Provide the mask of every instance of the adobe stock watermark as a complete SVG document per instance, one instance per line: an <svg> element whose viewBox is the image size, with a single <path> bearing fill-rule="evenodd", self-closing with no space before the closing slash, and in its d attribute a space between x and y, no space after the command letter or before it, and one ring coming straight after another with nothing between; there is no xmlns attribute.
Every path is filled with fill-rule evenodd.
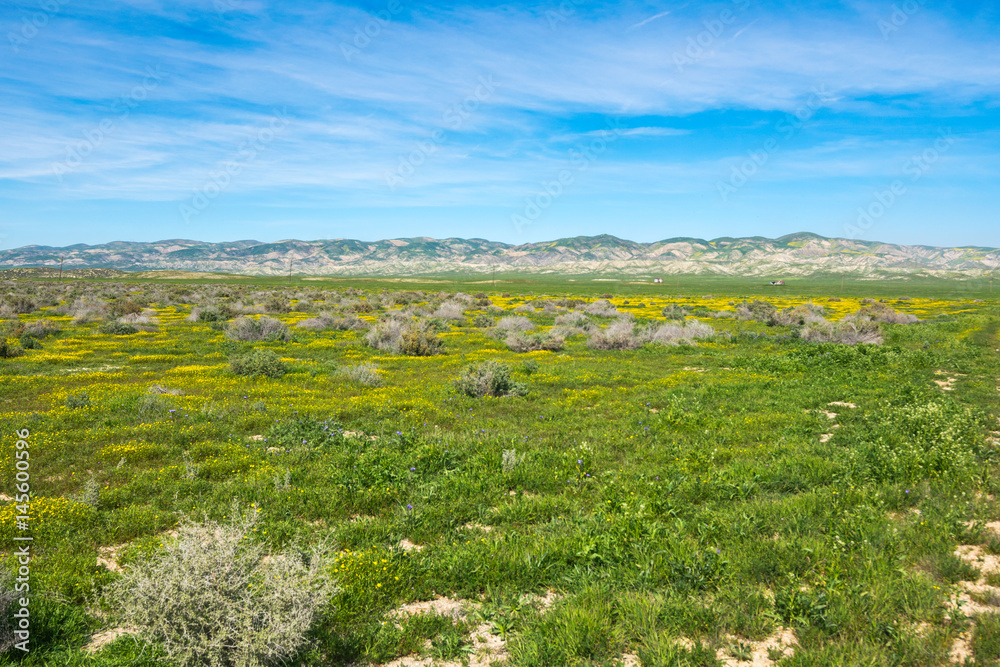
<svg viewBox="0 0 1000 667"><path fill-rule="evenodd" d="M738 18L737 12L748 8L751 0L731 0L736 9L725 8L721 10L715 18L702 21L703 29L697 33L687 38L687 45L683 51L674 51L673 60L678 72L682 72L685 67L693 65L705 59L710 53L709 49L724 35L726 31Z"/></svg>
<svg viewBox="0 0 1000 667"><path fill-rule="evenodd" d="M148 98L149 94L159 86L165 76L159 67L146 67L146 75L140 84L135 85L128 94L117 99L112 106L115 115L103 118L97 125L83 132L83 138L66 147L66 157L61 161L52 164L52 171L61 183L63 176L78 169L89 156L96 152L108 137L131 115L132 111Z"/></svg>
<svg viewBox="0 0 1000 667"><path fill-rule="evenodd" d="M538 220L543 213L576 181L577 174L587 170L607 149L609 145L621 137L625 132L620 126L620 119L608 119L608 128L597 131L589 142L569 149L570 168L562 169L550 179L539 183L539 190L525 198L525 205L521 212L512 214L511 221L517 232L521 232L524 227Z"/></svg>
<svg viewBox="0 0 1000 667"><path fill-rule="evenodd" d="M446 131L442 128L436 128L428 138L417 142L412 150L405 154L399 155L396 169L384 172L384 178L386 184L392 192L405 183L439 148L446 138ZM499 86L491 74L486 76L480 76L477 84L472 93L459 102L451 105L442 113L441 120L444 125L453 131L460 129L467 119L492 97Z"/></svg>
<svg viewBox="0 0 1000 667"><path fill-rule="evenodd" d="M834 97L826 88L824 84L813 90L805 102L778 122L775 126L776 132L767 138L758 149L747 150L747 157L738 164L731 166L729 179L717 181L716 188L723 202L728 202L730 197L735 194L749 182L767 163L774 154L779 151L782 145L799 133L822 107Z"/></svg>
<svg viewBox="0 0 1000 667"><path fill-rule="evenodd" d="M403 7L399 0L389 0L385 8L374 13L369 21L355 28L354 35L350 44L344 41L340 42L340 50L345 60L349 63L373 42L390 23L393 17L400 13Z"/></svg>
<svg viewBox="0 0 1000 667"><path fill-rule="evenodd" d="M14 592L24 594L13 605L13 647L25 652L29 652L30 632L30 570L32 537L29 530L30 498L30 449L28 429L14 431L17 438L14 461L15 497L15 527L19 534L13 537L17 548L13 555L16 557L18 567L15 581Z"/></svg>
<svg viewBox="0 0 1000 667"><path fill-rule="evenodd" d="M69 0L43 0L39 5L39 11L32 12L30 16L23 16L20 30L8 32L7 37L9 43L15 54L20 53L20 49L28 44L42 30L49 24L55 14L66 4Z"/></svg>
<svg viewBox="0 0 1000 667"><path fill-rule="evenodd" d="M245 140L238 146L236 154L230 159L220 163L219 168L211 172L205 182L197 187L189 200L179 204L179 213L185 224L190 223L192 218L199 215L232 184L232 179L238 175L258 157L289 123L286 109L275 111L275 115L269 122L267 126L259 128L253 135Z"/></svg>
<svg viewBox="0 0 1000 667"><path fill-rule="evenodd" d="M888 19L883 18L879 18L876 24L882 35L884 40L888 40L890 35L898 31L907 24L911 17L914 15L923 7L925 0L904 0L903 2L891 4L891 12Z"/></svg>
<svg viewBox="0 0 1000 667"><path fill-rule="evenodd" d="M859 238L863 232L867 231L880 219L909 191L907 181L895 179L884 189L875 191L869 205L857 208L857 216L854 222L845 224L844 230L850 239ZM905 162L902 169L910 184L918 182L932 167L954 144L956 140L949 127L938 131L938 136L932 145Z"/></svg>
<svg viewBox="0 0 1000 667"><path fill-rule="evenodd" d="M586 0L562 0L556 9L546 11L544 16L549 28L555 28L557 24L566 22L576 14L578 6L585 4Z"/></svg>

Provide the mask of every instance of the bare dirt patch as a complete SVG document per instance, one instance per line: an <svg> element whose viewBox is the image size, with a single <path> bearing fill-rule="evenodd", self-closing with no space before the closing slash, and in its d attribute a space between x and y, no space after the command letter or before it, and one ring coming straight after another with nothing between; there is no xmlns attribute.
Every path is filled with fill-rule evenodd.
<svg viewBox="0 0 1000 667"><path fill-rule="evenodd" d="M92 636L90 642L81 649L88 653L94 653L99 651L106 645L111 643L123 635L136 634L137 630L133 628L113 628L96 633Z"/></svg>
<svg viewBox="0 0 1000 667"><path fill-rule="evenodd" d="M403 538L398 544L399 548L406 552L419 551L424 548L422 545L418 545L407 539Z"/></svg>
<svg viewBox="0 0 1000 667"><path fill-rule="evenodd" d="M836 406L845 407L853 409L857 408L857 406L850 402L834 401L827 404L829 406Z"/></svg>

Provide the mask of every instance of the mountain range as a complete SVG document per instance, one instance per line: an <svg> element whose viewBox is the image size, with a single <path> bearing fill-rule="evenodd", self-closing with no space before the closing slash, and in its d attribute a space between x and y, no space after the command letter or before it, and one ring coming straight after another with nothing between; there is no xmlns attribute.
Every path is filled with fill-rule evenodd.
<svg viewBox="0 0 1000 667"><path fill-rule="evenodd" d="M215 243L176 239L153 242L126 242L58 247L32 245L0 251L0 268L59 267L61 259L65 269L116 269L126 271L152 271L217 272L250 275L288 275L395 276L523 272L597 276L624 275L643 277L682 274L781 277L817 274L847 274L858 277L882 278L900 276L982 276L1000 268L1000 249L979 247L950 247L914 246L826 237L804 232L771 239L762 237L674 238L648 243L633 242L608 235L570 237L547 242L514 245L480 239L435 239L424 237L392 239L371 242L343 239L306 241L290 240L268 243L249 240Z"/></svg>

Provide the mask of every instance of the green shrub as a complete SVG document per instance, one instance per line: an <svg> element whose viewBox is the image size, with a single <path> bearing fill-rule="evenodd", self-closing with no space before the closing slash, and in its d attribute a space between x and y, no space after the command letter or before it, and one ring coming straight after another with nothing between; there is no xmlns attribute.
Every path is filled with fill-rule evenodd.
<svg viewBox="0 0 1000 667"><path fill-rule="evenodd" d="M686 319L688 309L677 304L670 304L661 310L661 315L668 320L682 320Z"/></svg>
<svg viewBox="0 0 1000 667"><path fill-rule="evenodd" d="M486 328L494 326L495 322L494 318L483 313L478 313L471 319L471 326L478 328Z"/></svg>
<svg viewBox="0 0 1000 667"><path fill-rule="evenodd" d="M67 396L65 403L66 407L73 409L77 409L90 406L91 404L88 392L78 392Z"/></svg>
<svg viewBox="0 0 1000 667"><path fill-rule="evenodd" d="M276 319L268 317L262 317L255 319L241 317L231 322L226 331L226 337L232 340L251 342L265 341L270 342L282 341L287 342L292 338L287 326Z"/></svg>
<svg viewBox="0 0 1000 667"><path fill-rule="evenodd" d="M112 321L102 325L99 330L101 334L118 335L128 335L137 333L140 330L134 325L118 321Z"/></svg>
<svg viewBox="0 0 1000 667"><path fill-rule="evenodd" d="M0 334L0 358L15 358L23 355L24 351L21 347L14 345L10 345L4 337Z"/></svg>
<svg viewBox="0 0 1000 667"><path fill-rule="evenodd" d="M42 345L37 339L32 336L28 334L23 334L19 340L21 348L25 350L32 349L42 349Z"/></svg>
<svg viewBox="0 0 1000 667"><path fill-rule="evenodd" d="M972 409L947 401L936 401L931 403L884 407L869 417L859 430L860 440L847 452L846 463L854 476L876 482L912 483L921 480L948 477L966 480L976 466L976 454L983 446L982 426Z"/></svg>
<svg viewBox="0 0 1000 667"><path fill-rule="evenodd" d="M428 356L440 353L442 346L441 340L434 335L415 327L411 327L402 334L399 346L399 353L408 356Z"/></svg>
<svg viewBox="0 0 1000 667"><path fill-rule="evenodd" d="M511 369L508 365L491 360L467 367L454 383L457 390L470 397L479 398L486 396L500 397L507 396L524 396L527 392L526 384L515 382L511 379Z"/></svg>
<svg viewBox="0 0 1000 667"><path fill-rule="evenodd" d="M48 320L38 320L25 325L24 333L38 339L43 339L58 332L60 328L56 324Z"/></svg>
<svg viewBox="0 0 1000 667"><path fill-rule="evenodd" d="M268 350L253 350L247 354L235 356L230 359L231 371L238 375L254 377L261 376L276 378L283 376L287 371L287 367L275 352Z"/></svg>
<svg viewBox="0 0 1000 667"><path fill-rule="evenodd" d="M28 298L23 296L18 296L6 300L16 314L28 314L33 312L36 308L36 304Z"/></svg>
<svg viewBox="0 0 1000 667"><path fill-rule="evenodd" d="M127 299L123 300L114 300L109 305L109 313L116 318L122 317L126 315L137 314L141 313L143 309L141 305L130 300Z"/></svg>
<svg viewBox="0 0 1000 667"><path fill-rule="evenodd" d="M161 645L168 659L178 665L263 666L285 664L309 646L308 632L337 591L330 574L331 560L324 545L308 552L294 545L283 553L267 554L264 546L251 538L259 511L253 509L242 514L234 504L230 523L182 521L176 533L153 558L133 564L122 577L105 590L104 603L117 613L119 625L136 628L144 641Z"/></svg>

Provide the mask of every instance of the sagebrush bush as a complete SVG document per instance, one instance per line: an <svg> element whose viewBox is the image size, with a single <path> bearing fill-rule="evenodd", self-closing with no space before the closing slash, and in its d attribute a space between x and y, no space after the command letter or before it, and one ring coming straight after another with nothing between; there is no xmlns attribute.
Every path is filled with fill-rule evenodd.
<svg viewBox="0 0 1000 667"><path fill-rule="evenodd" d="M429 332L424 331L417 327L411 327L404 332L401 338L399 348L399 353L408 356L429 356L442 352L442 342L438 337Z"/></svg>
<svg viewBox="0 0 1000 667"><path fill-rule="evenodd" d="M88 392L78 392L73 394L69 394L65 400L66 407L73 409L77 409L90 406L91 404Z"/></svg>
<svg viewBox="0 0 1000 667"><path fill-rule="evenodd" d="M138 333L139 329L135 325L120 321L111 321L101 325L99 329L100 333L111 335L128 335Z"/></svg>
<svg viewBox="0 0 1000 667"><path fill-rule="evenodd" d="M607 300L602 298L603 299L588 304L583 307L583 310L589 314L604 317L613 317L620 314L618 310Z"/></svg>
<svg viewBox="0 0 1000 667"><path fill-rule="evenodd" d="M256 667L285 664L309 646L308 631L326 610L337 590L331 574L332 562L325 545L307 551L295 545L282 552L271 554L252 536L259 512L253 508L243 513L234 504L230 523L180 521L176 536L165 542L162 551L129 567L122 577L104 589L104 603L114 612L120 625L135 628L145 642L159 644L169 661L182 666L213 666Z"/></svg>
<svg viewBox="0 0 1000 667"><path fill-rule="evenodd" d="M492 317L483 313L478 313L471 319L471 325L476 328L487 328L495 325L496 320Z"/></svg>
<svg viewBox="0 0 1000 667"><path fill-rule="evenodd" d="M528 318L521 316L508 316L500 319L495 326L495 332L498 336L503 337L512 332L525 331L530 331L534 329L534 325Z"/></svg>
<svg viewBox="0 0 1000 667"><path fill-rule="evenodd" d="M642 338L635 333L635 325L631 320L621 319L609 324L606 328L595 331L588 341L588 345L593 348L603 350L635 350L642 346L643 342Z"/></svg>
<svg viewBox="0 0 1000 667"><path fill-rule="evenodd" d="M116 299L109 304L108 309L111 316L118 318L127 315L140 314L144 308L140 304L128 299Z"/></svg>
<svg viewBox="0 0 1000 667"><path fill-rule="evenodd" d="M486 396L498 397L511 396L524 396L527 392L526 384L513 381L511 377L512 372L510 366L493 360L487 360L474 365L468 366L454 383L457 390L470 397L479 398Z"/></svg>
<svg viewBox="0 0 1000 667"><path fill-rule="evenodd" d="M853 316L849 316L849 318L867 318L875 322L881 322L893 324L906 324L917 322L918 318L912 314L900 312L885 304L879 303L871 303L859 309Z"/></svg>
<svg viewBox="0 0 1000 667"><path fill-rule="evenodd" d="M340 372L352 381L368 386L373 387L381 386L382 382L381 376L377 373L378 369L376 365L369 362L344 367Z"/></svg>
<svg viewBox="0 0 1000 667"><path fill-rule="evenodd" d="M563 338L547 333L533 333L520 331L511 334L506 337L504 341L508 348L515 352L521 353L535 351L556 351L561 350L564 346L565 342Z"/></svg>
<svg viewBox="0 0 1000 667"><path fill-rule="evenodd" d="M685 320L687 316L689 308L676 304L670 304L662 309L661 315L668 320Z"/></svg>
<svg viewBox="0 0 1000 667"><path fill-rule="evenodd" d="M270 350L253 350L246 354L234 356L230 359L230 365L232 372L238 375L253 377L262 376L277 378L282 376L287 372L287 368L276 353Z"/></svg>
<svg viewBox="0 0 1000 667"><path fill-rule="evenodd" d="M365 337L365 341L369 346L396 354L402 354L410 356L427 356L441 352L441 341L434 335L421 329L410 321L402 321L398 319L387 319L379 322L368 333Z"/></svg>
<svg viewBox="0 0 1000 667"><path fill-rule="evenodd" d="M37 306L32 300L25 296L17 296L11 297L6 301L15 314L29 314L35 311Z"/></svg>
<svg viewBox="0 0 1000 667"><path fill-rule="evenodd" d="M433 312L432 317L437 318L451 320L460 320L464 318L464 308L462 304L457 302L452 301L443 303Z"/></svg>
<svg viewBox="0 0 1000 667"><path fill-rule="evenodd" d="M653 344L672 345L691 342L697 339L711 338L715 335L715 331L710 325L697 321L687 321L683 326L672 323L652 326L643 333L643 339Z"/></svg>
<svg viewBox="0 0 1000 667"><path fill-rule="evenodd" d="M241 317L231 322L226 331L226 337L233 340L248 342L270 341L268 342L281 341L288 342L292 337L286 325L276 319L264 316L257 319Z"/></svg>
<svg viewBox="0 0 1000 667"><path fill-rule="evenodd" d="M878 323L865 319L847 320L834 323L816 323L808 326L802 330L800 335L803 340L810 342L828 342L849 345L864 344L881 344L883 340L882 334Z"/></svg>
<svg viewBox="0 0 1000 667"><path fill-rule="evenodd" d="M24 333L38 339L43 339L60 331L58 325L49 320L42 320L32 322L25 325Z"/></svg>
<svg viewBox="0 0 1000 667"><path fill-rule="evenodd" d="M15 584L13 576L5 569L0 572L0 652L5 652L13 647L16 641L14 633L15 627L15 621L13 615L18 608L17 601L24 595L15 591Z"/></svg>

